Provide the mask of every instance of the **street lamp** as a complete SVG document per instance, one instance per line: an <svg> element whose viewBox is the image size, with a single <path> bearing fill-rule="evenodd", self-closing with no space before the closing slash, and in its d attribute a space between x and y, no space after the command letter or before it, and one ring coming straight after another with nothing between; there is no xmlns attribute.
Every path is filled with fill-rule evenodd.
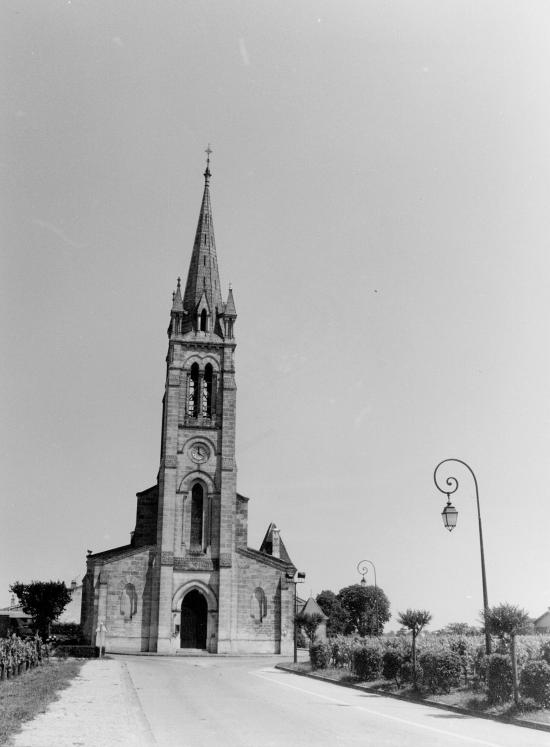
<svg viewBox="0 0 550 747"><path fill-rule="evenodd" d="M471 474L474 482L477 508L481 563L485 630L486 652L489 655L491 651L491 645L490 634L487 628L487 614L489 609L485 565L483 538L478 486L476 477L472 469L462 460L454 458L444 460L437 465L434 471L434 482L438 490L447 496L447 503L442 512L442 517L445 528L451 531L456 527L457 522L458 512L451 502L450 496L456 492L459 486L458 479L450 475L445 479L443 488L438 482L438 471L441 466L451 462L463 465Z"/></svg>
<svg viewBox="0 0 550 747"><path fill-rule="evenodd" d="M376 569L374 563L370 560L362 560L357 564L357 569L358 573L362 576L361 582L360 583L362 587L366 587L366 581L365 577L368 572L368 566L365 564L369 564L372 566L374 574L375 602L375 615L376 635L378 635L378 597L377 590Z"/></svg>
<svg viewBox="0 0 550 747"><path fill-rule="evenodd" d="M305 582L306 574L303 572L297 572L296 574L288 573L285 575L288 582L294 584L294 606L293 629L294 636L293 647L294 655L293 660L296 665L297 661L297 626L296 622L297 608L297 584Z"/></svg>

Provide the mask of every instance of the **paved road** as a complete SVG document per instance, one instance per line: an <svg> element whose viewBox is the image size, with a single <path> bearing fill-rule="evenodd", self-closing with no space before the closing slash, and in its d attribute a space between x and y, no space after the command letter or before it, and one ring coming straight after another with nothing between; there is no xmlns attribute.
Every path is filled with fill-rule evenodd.
<svg viewBox="0 0 550 747"><path fill-rule="evenodd" d="M475 718L383 697L289 674L275 669L276 659L206 657L184 658L120 656L87 662L79 675L46 712L27 724L11 743L15 747L320 747L392 747L550 747L550 734Z"/></svg>
<svg viewBox="0 0 550 747"><path fill-rule="evenodd" d="M476 718L383 697L293 675L274 669L274 659L188 658L119 657L126 666L150 731L148 744L156 744L160 747L259 747L329 747L361 745L376 747L467 747L478 745L489 747L550 747L550 734Z"/></svg>

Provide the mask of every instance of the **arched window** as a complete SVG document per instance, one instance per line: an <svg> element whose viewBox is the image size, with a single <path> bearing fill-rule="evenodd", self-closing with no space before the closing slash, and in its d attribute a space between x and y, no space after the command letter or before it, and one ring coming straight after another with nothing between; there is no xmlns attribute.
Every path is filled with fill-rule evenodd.
<svg viewBox="0 0 550 747"><path fill-rule="evenodd" d="M124 617L124 621L130 621L137 611L137 603L138 599L136 590L134 584L127 584L121 593L120 600L120 612Z"/></svg>
<svg viewBox="0 0 550 747"><path fill-rule="evenodd" d="M190 541L190 549L202 549L203 521L203 489L201 485L197 483L192 487L191 514Z"/></svg>
<svg viewBox="0 0 550 747"><path fill-rule="evenodd" d="M200 316L200 331L207 331L207 314L206 309L203 309Z"/></svg>
<svg viewBox="0 0 550 747"><path fill-rule="evenodd" d="M189 383L187 407L187 414L193 417L197 417L199 413L199 367L197 363L194 363L191 368Z"/></svg>
<svg viewBox="0 0 550 747"><path fill-rule="evenodd" d="M213 368L211 364L206 364L203 383L202 410L202 416L211 418L212 414L212 405L213 383Z"/></svg>
<svg viewBox="0 0 550 747"><path fill-rule="evenodd" d="M265 593L261 587L257 587L254 591L251 598L251 617L255 619L258 622L262 622L267 614L267 601Z"/></svg>

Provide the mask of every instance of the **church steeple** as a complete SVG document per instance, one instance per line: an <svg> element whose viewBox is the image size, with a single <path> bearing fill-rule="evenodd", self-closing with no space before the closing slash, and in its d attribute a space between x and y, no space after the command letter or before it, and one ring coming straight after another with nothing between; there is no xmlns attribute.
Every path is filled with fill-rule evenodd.
<svg viewBox="0 0 550 747"><path fill-rule="evenodd" d="M183 300L183 304L185 316L183 327L184 333L193 330L198 331L213 332L221 336L219 317L223 312L223 305L221 293L216 251L209 186L211 176L210 167L210 158L211 150L209 145L206 150L207 158L206 168L204 173L205 183L202 201Z"/></svg>

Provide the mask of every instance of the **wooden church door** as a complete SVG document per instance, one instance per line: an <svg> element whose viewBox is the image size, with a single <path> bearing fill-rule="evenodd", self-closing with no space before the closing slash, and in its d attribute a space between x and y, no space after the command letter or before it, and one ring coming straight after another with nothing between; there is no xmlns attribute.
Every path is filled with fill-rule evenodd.
<svg viewBox="0 0 550 747"><path fill-rule="evenodd" d="M181 615L180 642L181 648L190 648L205 649L207 636L207 614L208 612L206 599L199 591L193 590L186 595L182 602Z"/></svg>

